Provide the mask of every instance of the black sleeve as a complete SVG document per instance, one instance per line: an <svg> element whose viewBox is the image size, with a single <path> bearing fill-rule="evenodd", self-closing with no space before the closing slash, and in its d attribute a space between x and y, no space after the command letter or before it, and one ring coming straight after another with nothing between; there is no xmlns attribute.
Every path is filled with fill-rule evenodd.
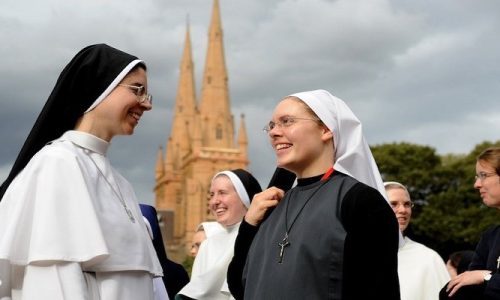
<svg viewBox="0 0 500 300"><path fill-rule="evenodd" d="M234 251L234 255L230 263L228 268L227 279L228 286L231 293L236 300L240 300L243 299L244 293L244 287L242 279L243 275L243 272L250 247L253 240L258 230L258 226L251 225L244 220L243 220L239 228L239 232L235 241Z"/></svg>
<svg viewBox="0 0 500 300"><path fill-rule="evenodd" d="M175 295L189 282L189 277L187 272L182 265L174 262L167 259L166 263L162 266L164 269L164 274L163 281L168 295L170 299L174 299Z"/></svg>
<svg viewBox="0 0 500 300"><path fill-rule="evenodd" d="M484 285L484 299L500 299L500 275L499 270L496 264L498 261L488 260L488 257L499 257L496 252L500 247L500 226L494 226L485 231L476 247L472 261L469 267L470 270L476 270L487 269L492 271L492 278Z"/></svg>
<svg viewBox="0 0 500 300"><path fill-rule="evenodd" d="M376 190L362 183L356 183L346 195L342 203L341 212L341 218L347 233L344 248L343 299L384 299L389 300L400 299L399 283L397 269L397 256L399 244L399 226L394 213L385 198Z"/></svg>

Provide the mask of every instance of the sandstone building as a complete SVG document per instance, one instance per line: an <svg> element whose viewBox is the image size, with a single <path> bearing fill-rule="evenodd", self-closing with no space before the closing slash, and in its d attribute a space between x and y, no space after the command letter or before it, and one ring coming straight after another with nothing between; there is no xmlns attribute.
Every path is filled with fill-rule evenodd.
<svg viewBox="0 0 500 300"><path fill-rule="evenodd" d="M156 182L154 187L156 208L162 216L168 255L174 260L182 262L189 248L192 235L200 222L212 219L207 206L210 181L214 174L222 169L246 168L248 164L246 131L243 114L239 123L238 133L236 133L231 107L223 43L223 34L218 0L214 0L210 26L208 35L209 39L199 101L196 96L189 24L186 31L184 48L180 65L180 72L171 131L166 145L165 154L160 147L157 159L155 174Z"/></svg>

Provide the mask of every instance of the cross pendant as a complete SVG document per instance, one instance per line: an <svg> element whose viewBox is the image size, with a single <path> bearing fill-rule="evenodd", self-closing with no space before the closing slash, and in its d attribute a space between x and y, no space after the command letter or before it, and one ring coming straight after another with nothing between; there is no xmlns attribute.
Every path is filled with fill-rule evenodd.
<svg viewBox="0 0 500 300"><path fill-rule="evenodd" d="M131 222L135 223L135 219L131 211L127 208L125 208L126 212L129 217L129 218L131 221Z"/></svg>
<svg viewBox="0 0 500 300"><path fill-rule="evenodd" d="M282 264L283 260L284 253L285 247L289 246L290 244L288 240L288 235L289 234L285 233L285 237L283 238L282 242L279 242L278 245L280 248L278 264Z"/></svg>

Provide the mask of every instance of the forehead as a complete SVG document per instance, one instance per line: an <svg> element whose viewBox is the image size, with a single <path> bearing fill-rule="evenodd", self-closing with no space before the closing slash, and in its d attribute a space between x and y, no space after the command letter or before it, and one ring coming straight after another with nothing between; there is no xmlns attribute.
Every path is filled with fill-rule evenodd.
<svg viewBox="0 0 500 300"><path fill-rule="evenodd" d="M495 170L493 166L488 162L483 160L480 160L476 162L476 170L479 171L494 172Z"/></svg>
<svg viewBox="0 0 500 300"><path fill-rule="evenodd" d="M392 188L386 191L386 192L390 202L408 202L411 200L410 199L406 191L400 188Z"/></svg>
<svg viewBox="0 0 500 300"><path fill-rule="evenodd" d="M123 80L124 81L132 83L142 83L144 86L147 82L147 75L146 71L142 68L140 67L138 67L136 68L125 76Z"/></svg>
<svg viewBox="0 0 500 300"><path fill-rule="evenodd" d="M278 103L274 110L273 114L273 118L278 118L285 115L290 115L297 116L297 115L306 113L306 111L305 104L295 99L291 98L286 98L284 99Z"/></svg>
<svg viewBox="0 0 500 300"><path fill-rule="evenodd" d="M213 179L212 181L210 190L219 190L223 189L225 190L230 189L234 189L233 185L231 181L228 176L222 174Z"/></svg>

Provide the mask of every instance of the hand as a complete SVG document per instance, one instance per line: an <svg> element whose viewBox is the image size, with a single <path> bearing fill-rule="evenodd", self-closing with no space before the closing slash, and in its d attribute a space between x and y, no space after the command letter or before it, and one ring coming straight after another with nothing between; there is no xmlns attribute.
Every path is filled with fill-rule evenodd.
<svg viewBox="0 0 500 300"><path fill-rule="evenodd" d="M273 186L255 195L252 200L251 204L247 212L244 217L245 221L251 225L256 226L261 223L267 210L272 207L275 207L284 196L284 191L280 189Z"/></svg>
<svg viewBox="0 0 500 300"><path fill-rule="evenodd" d="M449 297L453 296L462 286L483 284L485 274L486 275L492 272L488 270L476 270L472 271L467 271L460 274L449 282L445 292L449 293Z"/></svg>

